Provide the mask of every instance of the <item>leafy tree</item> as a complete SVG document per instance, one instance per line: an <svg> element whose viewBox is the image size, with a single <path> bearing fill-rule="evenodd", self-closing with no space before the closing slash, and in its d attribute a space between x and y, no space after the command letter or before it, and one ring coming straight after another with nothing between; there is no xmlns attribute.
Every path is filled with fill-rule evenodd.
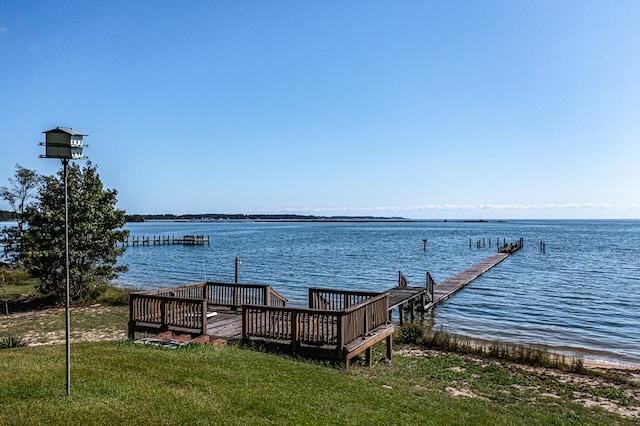
<svg viewBox="0 0 640 426"><path fill-rule="evenodd" d="M117 242L127 238L129 232L121 229L125 222L125 212L116 208L117 190L104 189L95 166L88 162L82 170L76 163L68 167L70 298L72 303L85 302L96 296L98 290L104 281L115 278L128 267L122 265L116 265L118 256L124 253L124 247L117 247ZM40 279L39 291L45 294L54 293L58 302L64 302L66 292L64 222L64 177L62 169L57 176L44 176L37 203L27 209L27 218L29 227L26 232L27 249L25 253L25 264L30 270L33 276Z"/></svg>
<svg viewBox="0 0 640 426"><path fill-rule="evenodd" d="M24 233L26 225L26 211L36 192L41 182L41 178L36 172L17 165L15 165L15 178L9 178L9 186L0 187L0 198L4 199L10 205L16 225L4 227L2 242L6 245L5 250L9 258L13 263L17 263L21 260L24 250Z"/></svg>

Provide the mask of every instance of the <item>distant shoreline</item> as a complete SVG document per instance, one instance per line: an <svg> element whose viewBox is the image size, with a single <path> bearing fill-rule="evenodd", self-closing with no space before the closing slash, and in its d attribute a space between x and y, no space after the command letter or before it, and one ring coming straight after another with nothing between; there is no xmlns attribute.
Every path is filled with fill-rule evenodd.
<svg viewBox="0 0 640 426"><path fill-rule="evenodd" d="M412 219L400 217L347 216L320 216L298 215L253 215L231 214L227 215L219 214L187 215L140 215L126 215L126 221L130 223L143 222L245 222L266 222L289 223L307 223L311 222L328 223L442 223L488 223L490 220L482 219ZM494 222L505 222L502 220L497 220Z"/></svg>

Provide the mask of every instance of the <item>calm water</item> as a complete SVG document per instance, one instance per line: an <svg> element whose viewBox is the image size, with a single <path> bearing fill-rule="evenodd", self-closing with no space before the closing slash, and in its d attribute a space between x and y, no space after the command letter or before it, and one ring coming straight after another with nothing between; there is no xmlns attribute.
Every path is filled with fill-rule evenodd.
<svg viewBox="0 0 640 426"><path fill-rule="evenodd" d="M408 223L201 223L157 222L126 225L132 236L199 234L211 236L211 246L171 246L129 247L121 260L131 268L119 281L145 289L150 289L209 280L232 282L234 278L234 258L240 257L240 282L269 284L290 300L291 306L306 306L308 287L324 287L372 291L385 290L395 285L398 271L402 270L412 285L424 285L427 270L438 283L496 251L496 239L514 241L521 237L525 238L525 247L435 309L425 322L458 334L482 339L545 344L570 353L578 352L587 357L640 364L640 221L507 221L483 223L442 222ZM546 253L540 252L539 241L546 243ZM483 239L486 246L477 249L476 241ZM427 250L423 249L423 239L427 239Z"/></svg>

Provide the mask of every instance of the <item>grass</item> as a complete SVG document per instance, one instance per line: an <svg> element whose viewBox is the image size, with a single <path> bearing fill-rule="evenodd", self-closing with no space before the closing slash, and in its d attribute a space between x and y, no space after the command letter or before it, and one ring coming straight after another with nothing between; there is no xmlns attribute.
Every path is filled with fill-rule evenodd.
<svg viewBox="0 0 640 426"><path fill-rule="evenodd" d="M635 424L632 419L626 419L599 409L590 409L574 402L542 397L545 392L573 394L575 386L502 364L484 364L459 356L437 354L421 358L397 356L392 365L379 364L373 369L357 367L347 371L327 365L234 347L200 346L174 350L132 344L125 342L79 343L72 347L72 395L65 397L65 357L62 345L9 349L0 352L0 378L1 424L258 424L493 424ZM468 389L475 397L453 396L446 390L452 387Z"/></svg>
<svg viewBox="0 0 640 426"><path fill-rule="evenodd" d="M15 339L33 345L60 341L64 338L66 317L64 308L51 306L51 298L37 293L37 281L20 269L0 264L0 273L5 279L5 287L0 286L0 339ZM93 306L79 306L71 308L71 337L72 341L124 338L128 319L128 304L130 289L103 285ZM10 315L6 315L7 309Z"/></svg>
<svg viewBox="0 0 640 426"><path fill-rule="evenodd" d="M637 383L605 377L597 378L554 370L527 367L491 357L489 352L481 356L421 349L418 356L395 356L392 365L381 361L372 369L356 366L349 371L327 364L307 361L235 347L193 346L175 350L138 345L124 339L129 307L117 304L123 297L116 290L103 301L116 304L73 308L71 314L72 336L72 395L65 396L65 345L9 347L0 351L0 424L215 424L422 424L503 424L508 425L637 424L637 418L623 417L597 407L587 408L581 399L597 405L605 403L617 409L640 409L640 397ZM0 310L0 340L11 338L33 344L54 341L64 335L64 308L15 312L6 318ZM440 342L452 350L466 346L456 336L439 335ZM427 337L419 330L405 330L402 339L419 341ZM91 335L116 340L108 342L79 342ZM374 347L374 359L384 359L384 346ZM396 345L396 350L409 350L416 346ZM497 355L506 351L494 347Z"/></svg>

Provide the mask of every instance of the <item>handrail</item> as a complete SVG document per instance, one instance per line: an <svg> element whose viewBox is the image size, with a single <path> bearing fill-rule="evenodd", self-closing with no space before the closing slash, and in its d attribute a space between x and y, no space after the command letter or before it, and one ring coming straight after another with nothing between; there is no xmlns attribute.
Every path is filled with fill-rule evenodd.
<svg viewBox="0 0 640 426"><path fill-rule="evenodd" d="M334 311L341 310L362 303L372 297L376 296L381 293L375 292L371 292L329 289L311 288L309 290L309 308L319 308Z"/></svg>
<svg viewBox="0 0 640 426"><path fill-rule="evenodd" d="M367 336L372 330L389 322L388 303L389 292L385 292L372 297L357 305L341 310L332 310L308 308L292 308L257 305L242 305L243 316L242 329L243 338L247 339L252 337L278 341L290 345L293 351L300 345L317 345L330 346L337 352L341 353L346 345L358 338Z"/></svg>
<svg viewBox="0 0 640 426"><path fill-rule="evenodd" d="M207 312L207 305L214 305L238 309L244 304L252 303L260 305L272 305L278 307L286 307L287 299L267 285L206 282L201 282L183 286L131 293L130 302L129 335L132 339L140 323L153 325L160 329L165 330L173 328L179 328L206 334L207 324L206 316ZM140 325L141 330L146 329Z"/></svg>
<svg viewBox="0 0 640 426"><path fill-rule="evenodd" d="M206 314L207 310L206 301L188 298L182 298L171 296L148 294L132 293L130 296L130 308L129 337L132 338L138 324L139 323L153 324L163 331L176 328L197 332L204 335L207 333L207 327Z"/></svg>

